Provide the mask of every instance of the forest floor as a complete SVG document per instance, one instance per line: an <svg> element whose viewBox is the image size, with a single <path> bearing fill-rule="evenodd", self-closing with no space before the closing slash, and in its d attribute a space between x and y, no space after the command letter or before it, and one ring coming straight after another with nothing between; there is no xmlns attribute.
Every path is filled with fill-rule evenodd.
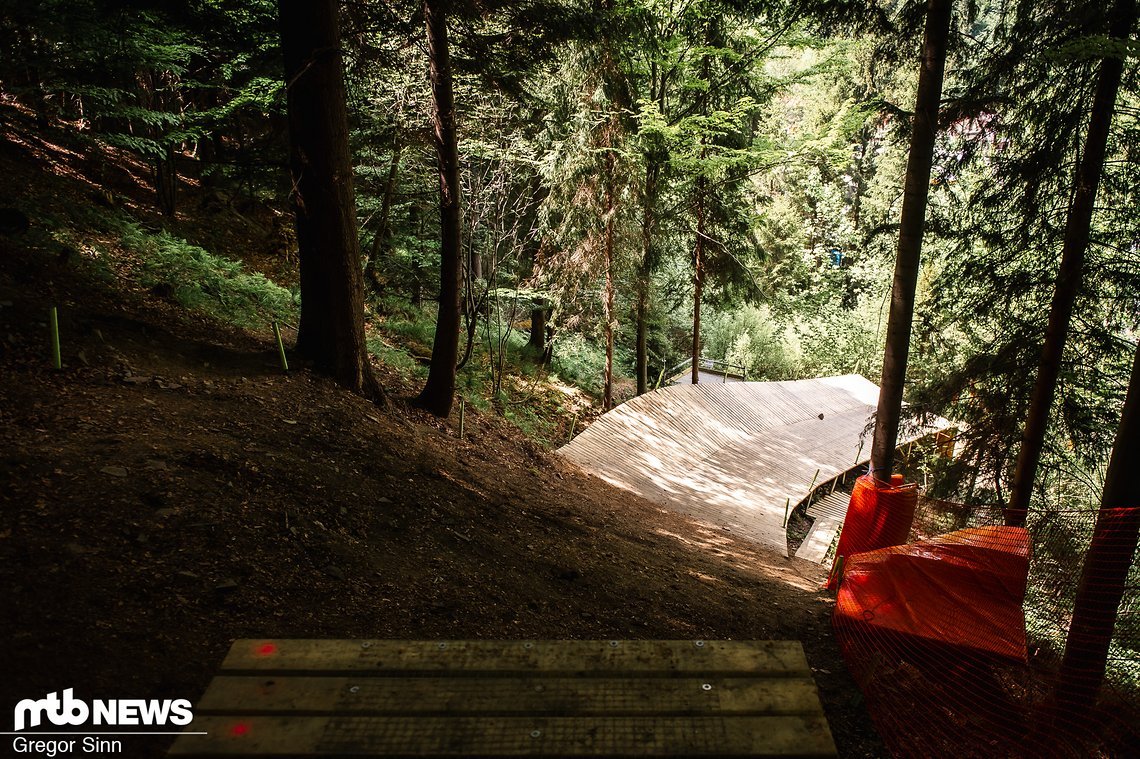
<svg viewBox="0 0 1140 759"><path fill-rule="evenodd" d="M268 335L241 331L191 312L118 277L94 281L68 250L0 235L0 610L4 648L0 713L8 713L16 701L71 687L83 698L198 698L234 638L315 637L370 638L786 639L803 641L841 757L864 757L884 754L841 658L829 624L834 599L820 590L822 567L779 555L610 487L538 446L497 415L469 410L462 441L454 419L441 421L410 409L403 400L415 390L401 372L376 367L393 400L382 409L303 369L283 374ZM1 206L91 204L94 169L82 155L67 156L8 134L0 144L0 168L11 188ZM48 360L47 312L60 305L64 370L53 371ZM114 189L131 208L144 208L143 185L131 188L120 178ZM131 756L160 756L168 739L128 745Z"/></svg>

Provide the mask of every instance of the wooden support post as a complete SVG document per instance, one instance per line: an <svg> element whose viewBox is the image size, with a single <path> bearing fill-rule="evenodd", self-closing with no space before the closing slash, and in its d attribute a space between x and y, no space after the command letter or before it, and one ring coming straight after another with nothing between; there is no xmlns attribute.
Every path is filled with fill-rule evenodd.
<svg viewBox="0 0 1140 759"><path fill-rule="evenodd" d="M858 465L862 450L865 442L861 439L859 445L853 466L857 466Z"/></svg>
<svg viewBox="0 0 1140 759"><path fill-rule="evenodd" d="M785 514L782 527L786 528L787 526L789 517L790 501L790 496L786 500L785 510Z"/></svg>
<svg viewBox="0 0 1140 759"><path fill-rule="evenodd" d="M820 473L821 469L817 468L810 485L808 489L808 496L810 496L814 489L815 484Z"/></svg>
<svg viewBox="0 0 1140 759"><path fill-rule="evenodd" d="M62 370L60 341L58 319L58 311L56 306L52 306L49 313L50 329L50 333L53 367L57 370Z"/></svg>
<svg viewBox="0 0 1140 759"><path fill-rule="evenodd" d="M279 327L277 321L273 321L272 326L276 339L279 352L279 358L282 370L288 373L289 369L287 359Z"/></svg>
<svg viewBox="0 0 1140 759"><path fill-rule="evenodd" d="M573 440L578 415L577 411L572 420L569 436L569 440Z"/></svg>

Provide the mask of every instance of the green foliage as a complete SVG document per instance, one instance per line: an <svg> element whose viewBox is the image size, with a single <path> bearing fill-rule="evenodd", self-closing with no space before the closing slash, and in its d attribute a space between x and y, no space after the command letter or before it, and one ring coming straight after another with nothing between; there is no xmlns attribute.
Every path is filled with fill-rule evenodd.
<svg viewBox="0 0 1140 759"><path fill-rule="evenodd" d="M791 379L799 375L799 356L787 337L786 330L774 321L770 309L764 306L745 305L737 309L716 311L707 321L703 333L706 356L746 367L749 380L756 381Z"/></svg>
<svg viewBox="0 0 1140 759"><path fill-rule="evenodd" d="M801 317L794 323L793 330L796 337L798 352L801 357L800 370L802 376L828 376L852 373L861 375L876 382L881 374L883 343L885 335L885 313L882 309L883 303L865 297L855 309L847 310L835 304L808 317Z"/></svg>
<svg viewBox="0 0 1140 759"><path fill-rule="evenodd" d="M384 331L395 337L404 345L415 346L419 355L428 355L434 338L436 313L434 308L418 308L403 306L396 313L392 313L383 321Z"/></svg>
<svg viewBox="0 0 1140 759"><path fill-rule="evenodd" d="M187 307L241 327L263 329L273 320L282 321L295 320L298 304L294 294L265 278L262 274L246 272L241 263L216 255L165 232L151 232L132 222L124 222L121 229L121 241L124 247L141 260L140 284L158 291L169 291L177 302Z"/></svg>
<svg viewBox="0 0 1140 759"><path fill-rule="evenodd" d="M427 374L426 365L419 361L406 350L393 346L378 336L374 335L368 337L366 343L368 352L385 365L398 371L410 378L421 380L426 379Z"/></svg>
<svg viewBox="0 0 1140 759"><path fill-rule="evenodd" d="M553 372L562 379L581 388L594 396L601 396L604 376L605 356L604 348L597 342L576 333L562 333L555 337L552 367ZM615 365L629 365L633 363L627 353L625 356L615 355Z"/></svg>

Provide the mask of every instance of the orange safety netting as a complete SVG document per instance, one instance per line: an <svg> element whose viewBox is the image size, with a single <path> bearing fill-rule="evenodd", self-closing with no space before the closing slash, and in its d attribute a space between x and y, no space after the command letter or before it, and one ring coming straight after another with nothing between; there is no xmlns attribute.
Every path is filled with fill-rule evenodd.
<svg viewBox="0 0 1140 759"><path fill-rule="evenodd" d="M849 556L843 568L835 612L837 630L849 631L855 627L873 628L876 634L913 638L914 642L977 650L1022 661L1026 660L1025 625L1022 608L1029 565L1028 533L1022 528L995 526L965 529L905 546L897 546Z"/></svg>
<svg viewBox="0 0 1140 759"><path fill-rule="evenodd" d="M1105 686L1076 713L1061 702L1060 655L1066 644L1075 594L1097 513L1075 511L1032 514L1028 529L1000 526L1001 511L925 500L916 512L890 515L878 503L860 513L880 524L915 519L910 543L848 553L836 566L834 581L839 586L832 622L843 657L865 700L867 709L891 755L910 757L1140 757L1140 649L1134 609L1140 570L1129 544L1105 544L1107 552L1131 567L1111 647ZM891 529L864 527L855 537L885 540ZM857 525L848 514L844 532Z"/></svg>
<svg viewBox="0 0 1140 759"><path fill-rule="evenodd" d="M879 480L869 474L859 477L856 481L836 551L836 570L840 569L843 561L853 554L905 543L913 521L917 500L917 488L915 484L903 484L902 475L893 475L889 484ZM836 578L834 570L828 581L828 587L834 587Z"/></svg>

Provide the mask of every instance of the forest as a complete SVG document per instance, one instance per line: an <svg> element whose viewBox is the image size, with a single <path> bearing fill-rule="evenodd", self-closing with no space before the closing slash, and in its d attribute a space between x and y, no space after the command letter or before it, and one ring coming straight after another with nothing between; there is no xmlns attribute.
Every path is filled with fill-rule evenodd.
<svg viewBox="0 0 1140 759"><path fill-rule="evenodd" d="M447 619L472 636L757 637L757 631L823 640L825 623L805 600L789 621L747 625L726 600L709 600L708 626L606 626L607 600L570 622L537 622L547 604L532 605L526 622L467 606L511 607L544 585L502 589L478 551L514 552L478 504L514 500L522 516L496 505L496 526L541 514L571 535L584 518L572 516L576 496L608 514L620 542L563 556L549 532L521 538L529 552L553 551L541 573L519 557L498 560L561 588L620 555L659 579L689 559L652 558L634 533L654 512L615 516L598 484L563 471L550 454L615 408L671 385L863 376L880 387L876 413L859 439L870 457L862 473L920 483L920 513L956 528L1026 527L1033 546L1024 620L1039 665L1025 691L1040 694L1063 726L1140 713L1140 65L1135 0L0 0L0 195L4 522L0 538L11 609L21 609L4 640L27 644L74 599L36 584L59 550L78 563L107 560L91 584L145 586L147 572L211 586L195 610L220 603L226 620L196 652L213 656L222 640L254 635L255 624L233 598L272 604L278 609L326 603L276 592L261 568L204 570L187 557L208 544L239 557L277 555L268 536L316 542L288 577L344 583L370 540L377 556L458 537L452 574L476 577L452 598L421 587L450 575L443 567L418 572L411 557L377 559L378 587L360 585L335 615L272 630L344 637L370 629L365 597L424 606L388 637L447 636ZM869 691L864 705L851 678L820 686L841 756L917 755L890 737ZM220 539L224 525L182 542L131 511L139 504L188 524L237 525L249 535ZM954 430L947 446L901 447L936 419ZM673 587L688 610L727 585ZM50 548L36 535L45 508L65 513ZM833 642L807 644L809 660L843 668ZM80 459L110 485L62 479ZM62 506L104 500L107 514L83 517ZM139 631L178 629L174 606ZM44 691L30 662L11 681ZM87 536L115 534L120 548L94 549ZM200 687L188 661L170 681ZM33 613L33 597L46 592L49 617Z"/></svg>

